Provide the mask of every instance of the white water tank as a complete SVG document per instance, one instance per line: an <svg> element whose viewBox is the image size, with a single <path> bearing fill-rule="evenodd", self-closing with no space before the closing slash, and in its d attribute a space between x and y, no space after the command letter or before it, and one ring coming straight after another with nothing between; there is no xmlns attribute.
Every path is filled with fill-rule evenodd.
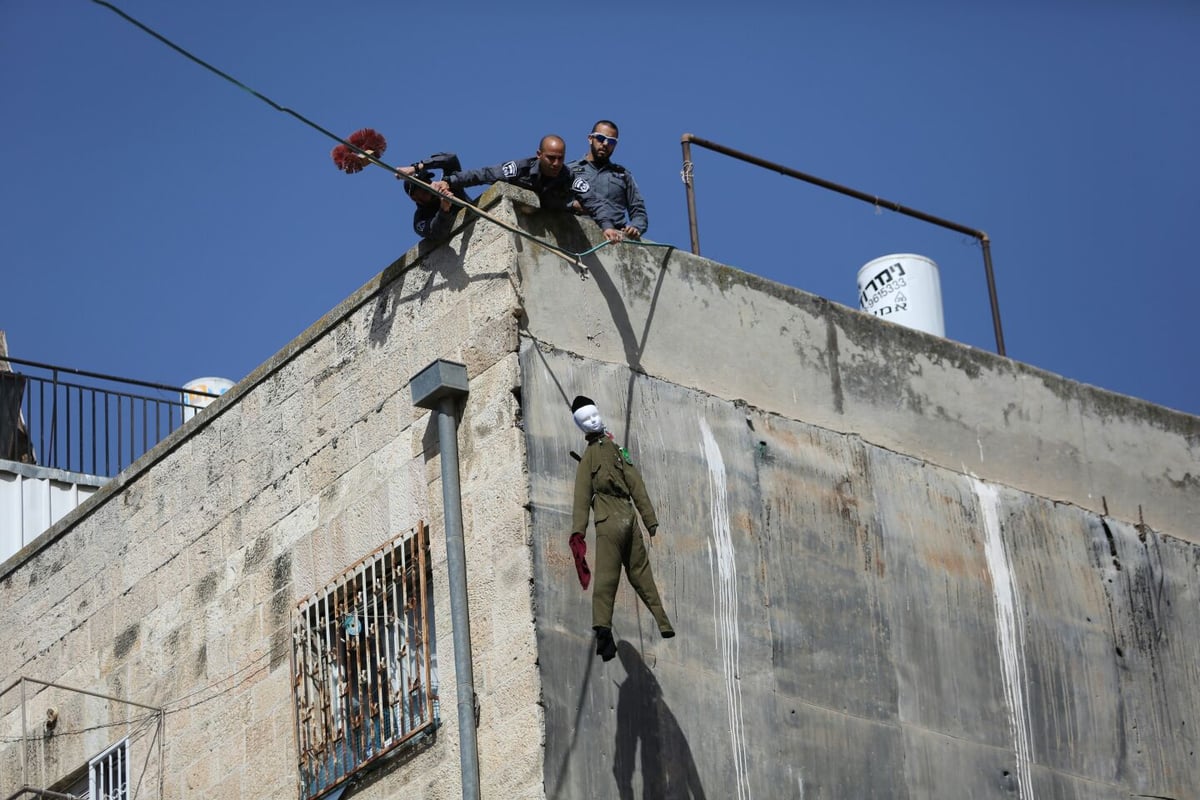
<svg viewBox="0 0 1200 800"><path fill-rule="evenodd" d="M892 254L873 259L858 270L857 282L861 309L890 321L939 336L946 336L938 268L935 262L924 256L913 254Z"/></svg>
<svg viewBox="0 0 1200 800"><path fill-rule="evenodd" d="M184 421L191 419L199 410L207 406L216 398L193 392L201 392L209 394L222 395L234 386L234 382L229 379L218 377L202 377L190 381L184 384L183 389L192 391L183 392L182 399L185 404L183 411L183 417Z"/></svg>

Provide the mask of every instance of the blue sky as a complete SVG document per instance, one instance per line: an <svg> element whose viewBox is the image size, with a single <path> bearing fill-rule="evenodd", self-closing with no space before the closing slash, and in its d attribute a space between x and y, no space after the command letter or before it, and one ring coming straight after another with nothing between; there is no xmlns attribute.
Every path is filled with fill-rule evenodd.
<svg viewBox="0 0 1200 800"><path fill-rule="evenodd" d="M1188 1L913 2L620 4L474 3L412 5L371 0L355 3L124 0L118 7L257 90L342 135L371 126L390 140L385 160L399 166L439 150L457 151L466 167L531 155L544 132L565 136L569 158L583 156L591 123L602 116L619 121L622 139L614 158L632 169L648 203L651 239L689 247L679 139L686 132L988 232L991 238L1008 353L1012 358L1094 385L1198 415L1200 396L1193 319L1200 297L1197 251L1200 106L1200 4ZM216 77L89 0L0 0L0 153L1 326L16 357L174 384L210 374L240 379L413 245L410 204L396 181L376 167L349 177L332 166L330 140ZM914 251L939 263L948 336L981 349L995 349L981 257L974 241L700 149L693 154L703 255L853 307L858 267L882 254Z"/></svg>

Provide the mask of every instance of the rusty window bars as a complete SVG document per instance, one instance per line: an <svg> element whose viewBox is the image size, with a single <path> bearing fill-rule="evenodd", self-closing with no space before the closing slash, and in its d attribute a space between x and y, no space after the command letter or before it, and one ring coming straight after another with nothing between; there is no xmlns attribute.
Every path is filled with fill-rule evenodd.
<svg viewBox="0 0 1200 800"><path fill-rule="evenodd" d="M429 579L427 528L420 522L416 528L369 555L298 606L293 625L293 682L301 799L314 798L347 781L357 771L437 726L438 704L431 623L431 585Z"/></svg>

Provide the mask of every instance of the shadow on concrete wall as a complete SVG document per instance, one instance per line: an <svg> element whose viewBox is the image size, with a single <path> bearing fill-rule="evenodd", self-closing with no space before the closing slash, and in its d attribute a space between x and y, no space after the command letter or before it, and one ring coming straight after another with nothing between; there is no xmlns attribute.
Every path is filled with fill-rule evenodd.
<svg viewBox="0 0 1200 800"><path fill-rule="evenodd" d="M612 432L624 443L633 438L631 429L634 397L633 388L638 377L644 373L641 368L641 355L644 351L666 271L668 254L664 256L653 291L649 312L639 341L635 333L619 289L594 256L588 256L590 274L605 298L622 341L630 371L625 393L625 414L622 430ZM598 395L600 391L595 387L576 387L570 391L564 387L539 348L534 347L532 351L538 355L562 398L564 406L568 409L574 395L582 393ZM528 334L528 329L523 326L523 330Z"/></svg>
<svg viewBox="0 0 1200 800"><path fill-rule="evenodd" d="M368 336L372 345L377 347L386 343L391 334L397 310L411 301L425 301L436 291L462 292L472 282L508 277L507 270L469 275L465 269L463 255L468 251L477 226L467 218L460 226L454 229L453 235L461 234L461 239L456 245L457 251L448 247L449 241L420 240L416 246L417 256L406 262L403 258L386 269L382 275L381 288L375 298ZM411 271L425 267L429 272L423 283L405 293ZM445 251L437 252L445 246Z"/></svg>
<svg viewBox="0 0 1200 800"><path fill-rule="evenodd" d="M630 374L626 392L626 410L623 429L611 431L624 443L632 439L631 424L634 398L633 387L638 375L644 374L641 361L655 316L670 257L675 251L674 246L665 249L659 262L652 289L648 279L642 290L649 289L649 304L644 325L640 335L635 331L624 294L630 287L621 287L610 272L626 262L619 248L633 248L634 243L607 248L605 252L609 267L605 265L598 254L590 254L581 258L587 272L582 277L593 279L607 305L616 330L620 336ZM552 212L544 215L536 213L526 215L523 222L534 236L555 241L560 246L572 252L585 252L593 246L580 222L560 213ZM564 391L564 399L569 403L569 399Z"/></svg>
<svg viewBox="0 0 1200 800"><path fill-rule="evenodd" d="M595 660L589 657L585 660L586 666L581 683L580 695L576 704L575 715L571 729L571 737L563 755L554 786L548 795L552 798L559 798L570 766L571 756L576 747L579 733L583 719L585 705L588 695L589 685Z"/></svg>
<svg viewBox="0 0 1200 800"><path fill-rule="evenodd" d="M637 650L625 640L618 643L618 655L628 677L619 685L613 773L621 800L632 800L635 796L634 781L640 755L641 797L662 800L686 800L706 798L691 750L675 716L665 702L660 685Z"/></svg>
<svg viewBox="0 0 1200 800"><path fill-rule="evenodd" d="M663 257L651 296L645 323L640 337L635 333L622 292L597 258L591 255L585 259L589 265L589 271L608 306L615 326L621 338L626 357L626 363L630 370L629 380L626 389L626 413L621 438L626 442L630 440L634 382L639 374L644 374L641 361L649 335L666 272L667 262L672 251L668 250Z"/></svg>

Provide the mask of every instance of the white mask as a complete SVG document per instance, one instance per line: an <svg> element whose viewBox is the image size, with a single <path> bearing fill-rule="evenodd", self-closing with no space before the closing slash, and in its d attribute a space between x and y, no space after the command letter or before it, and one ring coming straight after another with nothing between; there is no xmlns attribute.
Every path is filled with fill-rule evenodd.
<svg viewBox="0 0 1200 800"><path fill-rule="evenodd" d="M587 405L581 407L572 414L578 427L586 433L591 434L596 433L600 433L604 431L604 424L599 411L595 405Z"/></svg>

